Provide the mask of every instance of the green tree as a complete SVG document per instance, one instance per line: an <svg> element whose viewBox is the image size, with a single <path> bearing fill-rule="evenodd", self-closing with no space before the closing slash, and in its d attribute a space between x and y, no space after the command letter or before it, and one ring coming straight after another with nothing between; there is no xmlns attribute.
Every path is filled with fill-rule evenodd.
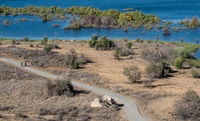
<svg viewBox="0 0 200 121"><path fill-rule="evenodd" d="M133 45L132 42L127 42L126 45L126 47L130 49L132 46Z"/></svg>

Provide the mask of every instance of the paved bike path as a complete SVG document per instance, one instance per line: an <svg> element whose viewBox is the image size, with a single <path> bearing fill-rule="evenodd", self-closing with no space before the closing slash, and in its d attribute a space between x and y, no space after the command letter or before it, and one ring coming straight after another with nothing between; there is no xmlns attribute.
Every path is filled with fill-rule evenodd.
<svg viewBox="0 0 200 121"><path fill-rule="evenodd" d="M115 93L106 89L98 87L91 85L76 81L72 80L72 84L77 87L78 87L95 92L102 95L109 95L109 96L117 98L119 101L120 102L124 105L125 113L130 121L148 121L140 112L136 103L127 97L120 94ZM34 68L26 66L27 67L21 67L21 63L13 59L9 58L4 58L0 57L0 61L5 61L3 62L9 63L22 69L30 72L40 76L54 80L63 77L56 76L58 75L53 74Z"/></svg>

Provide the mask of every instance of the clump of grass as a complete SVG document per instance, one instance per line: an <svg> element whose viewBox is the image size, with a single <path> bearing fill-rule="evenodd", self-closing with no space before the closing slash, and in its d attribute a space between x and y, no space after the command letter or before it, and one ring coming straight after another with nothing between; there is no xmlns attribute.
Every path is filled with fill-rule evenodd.
<svg viewBox="0 0 200 121"><path fill-rule="evenodd" d="M194 68L191 70L191 74L193 78L200 78L200 69Z"/></svg>

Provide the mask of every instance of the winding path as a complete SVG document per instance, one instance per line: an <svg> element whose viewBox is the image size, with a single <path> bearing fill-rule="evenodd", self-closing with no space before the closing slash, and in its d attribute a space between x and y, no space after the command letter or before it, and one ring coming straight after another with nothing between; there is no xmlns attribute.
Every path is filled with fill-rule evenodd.
<svg viewBox="0 0 200 121"><path fill-rule="evenodd" d="M109 96L117 98L123 105L124 103L125 112L127 116L130 121L148 121L140 112L135 102L134 102L130 99L127 97L120 94L115 93L106 89L94 86L89 85L81 82L75 81L73 79L72 84L75 86L88 90L95 92L102 95L109 95ZM22 68L20 62L17 61L13 59L9 58L4 58L0 57L0 61L1 61L12 64L13 65L17 67L25 70L33 73L46 78L53 79L61 78L57 76L57 75L46 72L30 67L24 67Z"/></svg>

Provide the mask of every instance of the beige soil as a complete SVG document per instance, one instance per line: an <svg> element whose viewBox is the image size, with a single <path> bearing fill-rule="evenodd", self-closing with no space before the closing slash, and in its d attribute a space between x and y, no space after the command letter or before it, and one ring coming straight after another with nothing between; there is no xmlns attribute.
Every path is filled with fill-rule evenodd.
<svg viewBox="0 0 200 121"><path fill-rule="evenodd" d="M154 84L153 82L154 88L147 88L142 85L144 84L132 84L128 83L127 77L123 75L123 70L125 67L129 67L133 65L138 66L143 72L148 63L140 57L141 51L145 48L149 47L153 48L157 47L155 43L141 43L133 42L133 46L132 49L137 53L131 57L133 59L124 58L126 59L118 60L114 59L113 55L113 51L98 51L93 48L89 48L87 42L83 41L74 41L76 42L67 41L63 42L61 41L57 44L63 49L55 49L52 51L62 54L68 53L71 48L75 49L77 53L82 53L86 56L90 58L93 62L85 65L83 69L73 70L80 73L85 72L98 75L102 78L99 81L99 86L107 87L112 90L117 92L122 93L137 100L143 113L150 119L153 121L174 121L172 114L173 109L173 105L176 100L180 98L181 95L189 89L196 91L200 95L200 79L193 79L190 74L190 69L176 70L177 72L171 74L171 77L166 78L162 79L157 79ZM16 46L19 47L35 50L35 41L33 49L29 47L29 43L23 43ZM159 49L163 49L166 47L176 47L168 43L159 44ZM70 69L51 67L45 70L59 70L57 71L63 70L67 71ZM143 81L146 79L143 73L143 78L140 80ZM2 47L9 46L6 44L2 45ZM118 42L123 46L124 42ZM36 49L42 49L41 47Z"/></svg>

